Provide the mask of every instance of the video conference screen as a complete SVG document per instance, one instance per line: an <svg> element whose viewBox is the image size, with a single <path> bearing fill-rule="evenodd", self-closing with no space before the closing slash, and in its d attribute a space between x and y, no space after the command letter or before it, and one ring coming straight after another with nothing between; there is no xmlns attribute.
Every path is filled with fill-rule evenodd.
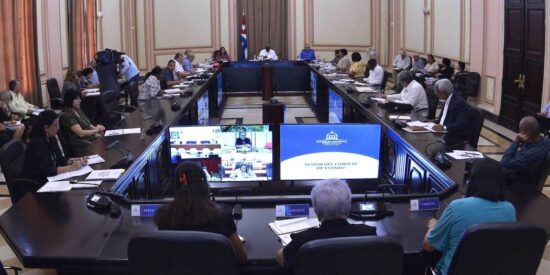
<svg viewBox="0 0 550 275"><path fill-rule="evenodd" d="M285 124L280 126L280 158L281 162L280 169L281 180L313 180L333 178L346 179L378 179L379 167L381 128L380 124Z"/></svg>
<svg viewBox="0 0 550 275"><path fill-rule="evenodd" d="M329 104L329 109L328 122L331 123L343 123L343 101L342 97L337 94L336 92L331 89L330 88L328 92Z"/></svg>
<svg viewBox="0 0 550 275"><path fill-rule="evenodd" d="M208 180L213 182L226 181L267 181L272 179L272 132L269 125L230 125L226 126L193 126L171 127L170 132L171 160L173 164L185 160L194 161L200 164L207 175Z"/></svg>

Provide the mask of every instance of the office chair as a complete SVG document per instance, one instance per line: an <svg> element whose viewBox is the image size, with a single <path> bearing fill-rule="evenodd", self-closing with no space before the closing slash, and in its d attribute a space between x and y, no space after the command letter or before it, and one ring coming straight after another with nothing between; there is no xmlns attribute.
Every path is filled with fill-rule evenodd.
<svg viewBox="0 0 550 275"><path fill-rule="evenodd" d="M99 107L100 119L103 125L108 129L112 128L115 125L121 121L122 116L127 117L124 113L117 111L119 106L118 99L118 93L110 90L101 93L99 97Z"/></svg>
<svg viewBox="0 0 550 275"><path fill-rule="evenodd" d="M435 120L436 113L439 102L439 99L435 93L435 91L431 89L426 89L425 87L425 92L427 97L428 105L428 117L426 117L430 120Z"/></svg>
<svg viewBox="0 0 550 275"><path fill-rule="evenodd" d="M401 274L403 266L403 248L399 242L389 237L371 236L365 236L363 237L345 237L315 240L304 244L298 251L294 268L294 274L299 275L348 274L381 275L396 275Z"/></svg>
<svg viewBox="0 0 550 275"><path fill-rule="evenodd" d="M14 204L27 193L36 191L40 185L38 182L28 179L20 178L20 176L24 162L25 152L25 144L20 140L12 140L4 144L0 149L0 165L5 178L12 204ZM0 196L6 196L5 194Z"/></svg>
<svg viewBox="0 0 550 275"><path fill-rule="evenodd" d="M383 79L380 85L381 94L382 93L384 93L386 87L387 81L392 74L390 72L384 71L384 74Z"/></svg>
<svg viewBox="0 0 550 275"><path fill-rule="evenodd" d="M131 274L224 274L228 275L239 274L239 269L235 253L232 245L229 239L219 234L205 232L183 231L163 231L141 232L132 237L128 245L128 255L130 266Z"/></svg>
<svg viewBox="0 0 550 275"><path fill-rule="evenodd" d="M544 252L547 240L545 230L537 226L518 222L504 222L500 223L488 223L471 225L465 232L456 249L449 268L448 275L454 275L469 274L473 275L482 274L516 275L516 274L529 275L535 275Z"/></svg>
<svg viewBox="0 0 550 275"><path fill-rule="evenodd" d="M484 114L482 110L478 108L472 107L470 107L469 113L471 124L473 127L469 143L471 146L477 149L477 145L479 140L480 134L483 127L484 118Z"/></svg>
<svg viewBox="0 0 550 275"><path fill-rule="evenodd" d="M132 112L138 109L138 104L139 90L138 83L136 82L130 82L126 88L126 92L124 93L121 92L121 97L122 95L125 99L125 104L119 106L121 111L124 112ZM129 105L128 102L128 97L129 99Z"/></svg>
<svg viewBox="0 0 550 275"><path fill-rule="evenodd" d="M546 156L545 160L542 166L541 167L540 175L538 175L537 189L541 192L544 187L550 187L550 185L545 185L547 177L550 175L550 151L549 151Z"/></svg>
<svg viewBox="0 0 550 275"><path fill-rule="evenodd" d="M48 94L50 98L50 107L55 110L60 110L64 108L64 103L57 80L58 79L52 78L51 78L46 81L47 91L48 89Z"/></svg>

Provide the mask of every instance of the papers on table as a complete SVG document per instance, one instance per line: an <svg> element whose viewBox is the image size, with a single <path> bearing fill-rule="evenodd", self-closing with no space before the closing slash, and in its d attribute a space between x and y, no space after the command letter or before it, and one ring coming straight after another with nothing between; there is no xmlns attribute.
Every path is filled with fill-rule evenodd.
<svg viewBox="0 0 550 275"><path fill-rule="evenodd" d="M175 88L177 89L166 89L162 91L166 94L178 94L182 92L182 90Z"/></svg>
<svg viewBox="0 0 550 275"><path fill-rule="evenodd" d="M389 118L391 120L411 120L411 117L407 115L390 115Z"/></svg>
<svg viewBox="0 0 550 275"><path fill-rule="evenodd" d="M342 79L340 80L348 83L352 82L356 82L355 81L354 79Z"/></svg>
<svg viewBox="0 0 550 275"><path fill-rule="evenodd" d="M356 85L361 86L366 86L369 84L365 83L356 81L352 84Z"/></svg>
<svg viewBox="0 0 550 275"><path fill-rule="evenodd" d="M87 180L117 180L122 174L125 170L123 169L108 169L106 170L95 170L90 173L86 179Z"/></svg>
<svg viewBox="0 0 550 275"><path fill-rule="evenodd" d="M174 85L171 87L176 88L183 88L190 87L190 85L182 83Z"/></svg>
<svg viewBox="0 0 550 275"><path fill-rule="evenodd" d="M94 88L92 89L86 89L81 92L85 94L85 97L90 97L99 96L100 94L99 88Z"/></svg>
<svg viewBox="0 0 550 275"><path fill-rule="evenodd" d="M105 137L122 135L131 134L140 134L141 132L141 128L130 128L126 129L122 129L108 130L105 132Z"/></svg>
<svg viewBox="0 0 550 275"><path fill-rule="evenodd" d="M475 151L455 150L452 152L445 153L449 156L457 160L463 159L467 159L484 158L483 154L481 152Z"/></svg>
<svg viewBox="0 0 550 275"><path fill-rule="evenodd" d="M296 218L284 220L277 220L269 224L269 226L274 233L277 234L281 241L284 247L291 242L290 234L295 233L301 232L315 227L319 227L319 222L317 218L300 217L302 218Z"/></svg>
<svg viewBox="0 0 550 275"><path fill-rule="evenodd" d="M32 115L37 116L42 112L45 110L43 109L34 109L32 113Z"/></svg>
<svg viewBox="0 0 550 275"><path fill-rule="evenodd" d="M340 84L341 85L346 84L346 82L341 80L333 80L332 83L336 85Z"/></svg>
<svg viewBox="0 0 550 275"><path fill-rule="evenodd" d="M70 178L84 175L89 173L93 171L93 170L89 165L85 165L87 166L84 166L78 170L73 171L60 174L50 177L47 178L49 182L53 182L60 181Z"/></svg>
<svg viewBox="0 0 550 275"><path fill-rule="evenodd" d="M405 131L413 133L423 133L427 132L442 133L446 133L446 131L439 131L433 130L433 126L437 124L430 122L413 121L407 123L408 127L403 128Z"/></svg>
<svg viewBox="0 0 550 275"><path fill-rule="evenodd" d="M372 100L379 102L384 104L388 102L388 100L384 98L372 98Z"/></svg>
<svg viewBox="0 0 550 275"><path fill-rule="evenodd" d="M282 245L285 246L289 244L292 240L290 236L290 234L281 234L283 235L278 235L278 236L280 239Z"/></svg>
<svg viewBox="0 0 550 275"><path fill-rule="evenodd" d="M102 163L106 161L100 156L96 154L94 155L87 156L87 161L88 165L96 164L98 163Z"/></svg>
<svg viewBox="0 0 550 275"><path fill-rule="evenodd" d="M101 183L101 181L79 181L81 182L75 184L71 184L70 181L56 181L54 182L48 182L37 191L38 193L51 192L65 192L69 191L73 189L88 188L97 188Z"/></svg>
<svg viewBox="0 0 550 275"><path fill-rule="evenodd" d="M354 88L358 91L356 92L364 93L362 92L371 93L376 93L376 90L373 89L369 87L356 87Z"/></svg>

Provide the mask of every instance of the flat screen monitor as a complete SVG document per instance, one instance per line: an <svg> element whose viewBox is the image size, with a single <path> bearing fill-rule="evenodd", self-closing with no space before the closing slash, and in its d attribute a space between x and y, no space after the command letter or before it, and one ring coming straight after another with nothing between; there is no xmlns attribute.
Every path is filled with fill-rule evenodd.
<svg viewBox="0 0 550 275"><path fill-rule="evenodd" d="M310 77L311 100L314 105L317 105L317 76L312 70Z"/></svg>
<svg viewBox="0 0 550 275"><path fill-rule="evenodd" d="M220 71L217 76L217 106L220 108L223 100L223 81L222 74Z"/></svg>
<svg viewBox="0 0 550 275"><path fill-rule="evenodd" d="M280 128L280 180L313 180L333 178L348 179L378 179L381 132L381 126L377 124L282 124Z"/></svg>
<svg viewBox="0 0 550 275"><path fill-rule="evenodd" d="M208 93L205 92L198 100L197 103L198 116L198 120L197 124L202 125L208 125L209 121L209 102Z"/></svg>
<svg viewBox="0 0 550 275"><path fill-rule="evenodd" d="M331 123L342 123L343 121L343 100L341 96L337 94L334 90L330 89L329 89L328 93L329 97L329 107L328 122Z"/></svg>
<svg viewBox="0 0 550 275"><path fill-rule="evenodd" d="M235 125L221 126L192 126L170 127L171 162L176 163L186 160L194 161L200 164L207 175L208 180L213 182L226 181L267 181L272 179L273 170L272 165L273 158L272 153L272 131L269 125Z"/></svg>

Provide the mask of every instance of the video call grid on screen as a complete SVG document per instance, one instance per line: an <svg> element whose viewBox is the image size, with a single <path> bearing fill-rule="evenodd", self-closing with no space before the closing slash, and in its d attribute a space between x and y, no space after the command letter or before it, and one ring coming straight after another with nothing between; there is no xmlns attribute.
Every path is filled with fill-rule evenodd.
<svg viewBox="0 0 550 275"><path fill-rule="evenodd" d="M207 175L208 180L212 182L223 181L268 181L272 179L273 168L272 163L273 159L272 150L272 132L269 125L233 125L221 126L192 126L170 127L171 160L173 164L185 160L194 161L200 164Z"/></svg>
<svg viewBox="0 0 550 275"><path fill-rule="evenodd" d="M280 161L280 180L315 180L332 178L349 179L377 179L379 174L379 165L381 134L381 124L282 124L280 130Z"/></svg>

